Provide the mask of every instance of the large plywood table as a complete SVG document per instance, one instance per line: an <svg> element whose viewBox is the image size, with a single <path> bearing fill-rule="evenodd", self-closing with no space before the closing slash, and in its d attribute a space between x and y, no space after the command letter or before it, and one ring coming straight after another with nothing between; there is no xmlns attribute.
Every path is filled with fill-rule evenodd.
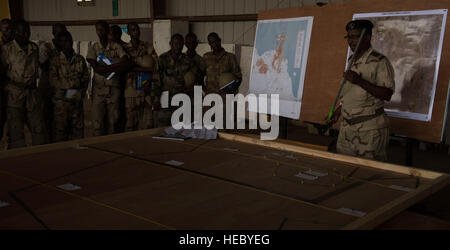
<svg viewBox="0 0 450 250"><path fill-rule="evenodd" d="M10 151L0 152L0 201L8 206L0 207L0 229L147 229L164 230L253 229L257 230L298 229L369 229L374 228L443 187L450 181L449 175L349 157L299 146L295 143L259 141L256 137L221 133L218 140L197 140L175 141L152 139L153 135L161 134L162 129L151 130L82 140ZM82 189L67 191L58 186L70 183ZM320 175L314 181L298 177L309 173L310 177ZM183 165L174 165L169 161L179 162Z"/></svg>

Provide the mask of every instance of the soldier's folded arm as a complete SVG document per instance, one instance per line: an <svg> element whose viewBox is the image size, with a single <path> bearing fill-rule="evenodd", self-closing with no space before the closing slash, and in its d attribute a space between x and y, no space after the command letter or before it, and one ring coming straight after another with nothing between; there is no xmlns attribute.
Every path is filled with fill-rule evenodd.
<svg viewBox="0 0 450 250"><path fill-rule="evenodd" d="M364 79L358 74L355 72L350 70L344 73L344 78L349 81L359 86L375 97L382 100L386 101L390 101L395 89L394 71L390 63L385 59L377 65L376 72L377 78L375 79L375 83L370 82Z"/></svg>
<svg viewBox="0 0 450 250"><path fill-rule="evenodd" d="M86 58L87 62L90 64L93 69L95 73L102 74L110 72L106 67L108 66L104 66L100 65L95 59Z"/></svg>
<svg viewBox="0 0 450 250"><path fill-rule="evenodd" d="M363 79L361 79L358 83L358 85L375 97L382 100L386 101L390 101L393 94L393 90L389 88L378 86L367 81Z"/></svg>
<svg viewBox="0 0 450 250"><path fill-rule="evenodd" d="M121 73L127 71L129 68L129 59L127 55L125 55L121 57L120 61L111 65L104 66L107 73L108 72L112 72Z"/></svg>

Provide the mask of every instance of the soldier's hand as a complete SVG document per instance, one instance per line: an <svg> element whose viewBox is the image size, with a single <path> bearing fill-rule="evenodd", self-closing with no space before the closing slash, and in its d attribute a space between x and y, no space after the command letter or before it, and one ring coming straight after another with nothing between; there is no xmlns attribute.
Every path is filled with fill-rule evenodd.
<svg viewBox="0 0 450 250"><path fill-rule="evenodd" d="M108 70L107 66L97 65L99 66L94 67L94 71L99 74L109 73Z"/></svg>
<svg viewBox="0 0 450 250"><path fill-rule="evenodd" d="M359 85L358 84L361 78L361 76L357 73L351 70L348 70L348 71L344 73L344 79L354 84L355 84Z"/></svg>
<svg viewBox="0 0 450 250"><path fill-rule="evenodd" d="M338 106L334 111L332 115L328 121L328 114L324 119L326 124L330 126L334 125L339 119L341 114L341 110L342 106Z"/></svg>
<svg viewBox="0 0 450 250"><path fill-rule="evenodd" d="M334 125L337 121L338 120L336 115L335 112L329 120L328 119L328 115L324 118L325 124L329 125L330 126Z"/></svg>
<svg viewBox="0 0 450 250"><path fill-rule="evenodd" d="M235 94L237 92L237 88L233 87L231 88L229 88L226 90L225 91L226 94Z"/></svg>

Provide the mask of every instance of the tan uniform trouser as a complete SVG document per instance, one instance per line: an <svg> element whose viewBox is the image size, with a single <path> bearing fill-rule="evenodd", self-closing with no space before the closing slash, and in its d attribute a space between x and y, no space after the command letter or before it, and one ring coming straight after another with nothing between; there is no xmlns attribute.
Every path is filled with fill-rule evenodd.
<svg viewBox="0 0 450 250"><path fill-rule="evenodd" d="M337 145L337 153L380 161L387 161L387 155L386 151L389 140L389 128L376 129L365 131L358 131L354 129L353 130L351 126L341 127L338 138Z"/></svg>
<svg viewBox="0 0 450 250"><path fill-rule="evenodd" d="M20 107L7 106L7 122L9 138L8 141L8 148L12 149L24 147L26 146L24 131L25 125L27 125L32 135L32 145L40 145L46 143L46 138L47 138L43 116L43 102L37 89L33 90L28 90L27 96L24 97L24 105ZM15 97L11 96L8 96L8 100Z"/></svg>
<svg viewBox="0 0 450 250"><path fill-rule="evenodd" d="M53 110L54 115L53 138L55 142L58 142L68 140L74 140L83 138L84 123L83 116L83 109L81 101L77 102L72 102L60 100L56 101L56 99L53 103L54 111Z"/></svg>
<svg viewBox="0 0 450 250"><path fill-rule="evenodd" d="M93 132L93 136L97 136L108 135L113 134L118 132L118 126L119 128L118 120L119 122L120 101L121 91L119 87L109 87L109 93L103 94L98 94L95 89L93 90L92 113Z"/></svg>
<svg viewBox="0 0 450 250"><path fill-rule="evenodd" d="M126 119L126 126L125 128L126 132L134 131L144 129L149 129L153 128L153 114L151 101L149 96L141 96L137 97L128 97L125 99Z"/></svg>

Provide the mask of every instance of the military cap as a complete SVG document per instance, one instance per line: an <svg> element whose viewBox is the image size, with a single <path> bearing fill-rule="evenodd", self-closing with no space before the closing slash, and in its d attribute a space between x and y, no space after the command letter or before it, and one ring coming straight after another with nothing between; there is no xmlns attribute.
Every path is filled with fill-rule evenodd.
<svg viewBox="0 0 450 250"><path fill-rule="evenodd" d="M355 29L361 29L361 30L365 28L366 30L370 32L374 26L372 22L368 20L352 20L354 21L350 21L346 26L346 31L352 30Z"/></svg>

